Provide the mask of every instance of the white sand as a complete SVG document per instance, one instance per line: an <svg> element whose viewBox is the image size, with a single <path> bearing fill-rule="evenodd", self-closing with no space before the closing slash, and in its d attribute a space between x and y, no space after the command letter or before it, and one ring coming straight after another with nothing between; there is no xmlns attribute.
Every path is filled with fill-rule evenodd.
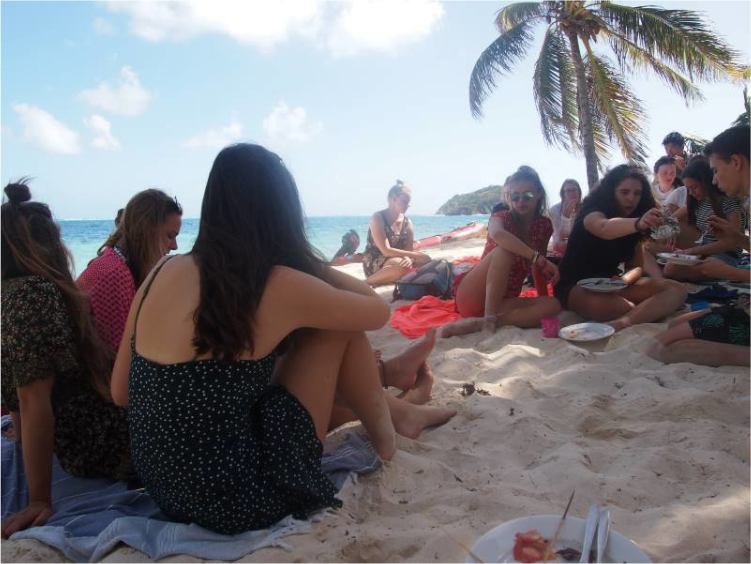
<svg viewBox="0 0 751 564"><path fill-rule="evenodd" d="M311 561L464 561L466 555L444 530L470 545L483 533L504 521L527 515L561 512L573 488L577 493L569 514L585 518L590 502L609 506L614 530L634 540L656 561L749 562L749 375L746 369L728 367L716 369L687 364L663 365L645 356L647 341L666 324L648 324L629 329L596 346L578 347L558 339L542 339L540 329L501 328L491 338L478 334L439 340L430 358L436 375L433 404L455 407L459 413L448 425L425 432L417 441L400 438L398 454L380 470L345 491L345 508L315 526L315 533L287 538L295 550L265 549L248 556L242 561L298 562ZM2 542L2 561L54 561L64 559L59 552L32 541ZM401 350L407 340L388 326L371 334L373 345L388 356ZM482 242L473 240L430 251L431 256L480 255ZM124 546L104 559L111 562L146 561L145 555ZM490 394L464 397L458 393L463 383L472 381ZM349 265L344 269L361 277L361 265ZM563 325L577 320L571 313L562 314ZM188 557L173 557L166 561L196 561ZM390 297L391 286L380 291Z"/></svg>

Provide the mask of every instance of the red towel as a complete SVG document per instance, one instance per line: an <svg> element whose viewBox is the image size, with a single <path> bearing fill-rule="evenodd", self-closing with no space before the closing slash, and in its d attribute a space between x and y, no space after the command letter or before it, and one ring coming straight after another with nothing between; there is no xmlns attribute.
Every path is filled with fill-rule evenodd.
<svg viewBox="0 0 751 564"><path fill-rule="evenodd" d="M410 339L414 339L423 336L431 327L438 327L461 318L460 314L456 310L454 300L442 300L433 296L424 296L419 300L396 308L391 316L391 326Z"/></svg>

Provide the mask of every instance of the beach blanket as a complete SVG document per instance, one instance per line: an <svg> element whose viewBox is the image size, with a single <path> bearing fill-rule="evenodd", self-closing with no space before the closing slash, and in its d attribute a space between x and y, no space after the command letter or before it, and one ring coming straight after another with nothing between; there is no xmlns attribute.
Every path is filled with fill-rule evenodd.
<svg viewBox="0 0 751 564"><path fill-rule="evenodd" d="M688 293L686 300L687 303L701 302L702 301L722 302L737 298L738 294L738 291L734 289L730 289L722 285L714 283L708 286L699 291L691 293Z"/></svg>
<svg viewBox="0 0 751 564"><path fill-rule="evenodd" d="M391 315L391 326L410 339L414 339L423 336L431 327L438 327L461 318L460 314L456 310L454 300L442 300L434 296L425 296L416 301L396 308Z"/></svg>
<svg viewBox="0 0 751 564"><path fill-rule="evenodd" d="M74 477L64 472L55 456L53 462L52 492L54 513L45 525L17 532L10 540L35 539L58 549L75 562L99 561L121 541L156 560L175 554L187 554L200 558L216 560L236 560L259 549L272 546L292 549L280 539L290 535L307 533L312 530L311 522L295 520L289 515L268 529L247 532L237 535L221 535L195 525L172 522L160 511L150 496L143 490L128 490L125 483L102 479L86 479ZM380 467L381 463L368 439L351 432L338 448L322 456L322 469L339 490L358 474L370 473ZM3 519L26 506L28 497L20 445L2 436L2 502L0 508ZM3 429L10 424L10 416L2 418ZM326 512L319 512L310 521L320 520Z"/></svg>

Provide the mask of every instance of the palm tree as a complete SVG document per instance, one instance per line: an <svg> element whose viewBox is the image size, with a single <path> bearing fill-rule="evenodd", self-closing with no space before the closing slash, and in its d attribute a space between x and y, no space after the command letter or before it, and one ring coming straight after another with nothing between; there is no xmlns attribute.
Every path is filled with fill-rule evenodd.
<svg viewBox="0 0 751 564"><path fill-rule="evenodd" d="M735 126L740 126L744 125L748 127L750 123L751 107L751 99L748 93L748 87L746 84L743 91L744 100L745 112L739 115L739 117L730 125Z"/></svg>
<svg viewBox="0 0 751 564"><path fill-rule="evenodd" d="M482 117L482 104L496 86L498 78L509 72L515 63L524 58L533 41L532 27L539 22L547 26L533 77L534 96L545 142L585 156L589 189L595 186L609 148L617 144L625 158L642 164L646 157L642 124L645 114L642 104L629 87L624 75L636 71L650 69L688 103L704 98L693 81L739 80L744 72L738 53L712 32L699 13L691 11L616 4L608 1L577 1L520 2L508 5L499 11L495 23L501 35L479 56L472 72L469 91L471 113L477 118ZM594 43L609 45L613 57L594 51Z"/></svg>

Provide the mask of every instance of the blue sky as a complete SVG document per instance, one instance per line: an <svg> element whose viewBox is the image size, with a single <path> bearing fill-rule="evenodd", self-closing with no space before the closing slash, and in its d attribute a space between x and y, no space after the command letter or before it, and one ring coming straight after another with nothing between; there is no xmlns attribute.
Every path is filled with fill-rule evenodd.
<svg viewBox="0 0 751 564"><path fill-rule="evenodd" d="M502 79L479 121L470 117L467 82L478 55L497 37L493 16L506 2L314 2L215 2L1 2L1 179L3 184L22 175L33 176L32 191L34 198L49 203L58 218L111 218L134 192L156 186L179 198L188 217L197 217L209 168L221 145L238 141L260 142L279 152L296 178L307 215L364 215L383 207L388 189L398 177L413 187L413 214L431 214L449 197L500 182L523 163L538 169L553 203L563 178L586 179L583 159L544 145L533 100L531 78L539 40L513 74ZM742 85L700 85L707 99L689 108L653 75L638 75L631 80L649 114L647 146L655 160L663 152L660 142L665 133L675 130L711 138L742 112ZM719 33L749 61L751 26L751 2L671 2L669 6L703 11Z"/></svg>

